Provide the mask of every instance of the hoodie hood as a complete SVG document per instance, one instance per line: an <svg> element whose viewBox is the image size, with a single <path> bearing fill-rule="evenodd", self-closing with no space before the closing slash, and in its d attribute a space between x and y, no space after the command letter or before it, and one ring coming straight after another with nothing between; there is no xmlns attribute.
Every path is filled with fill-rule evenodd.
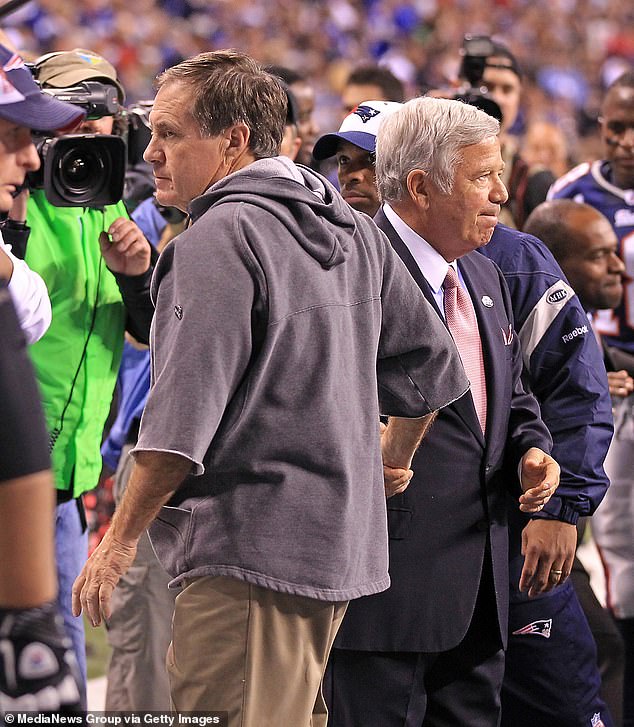
<svg viewBox="0 0 634 727"><path fill-rule="evenodd" d="M284 156L259 160L215 183L201 196L193 200L189 208L193 223L214 206L230 203L244 203L257 206L266 210L280 220L306 252L327 269L343 263L348 254L348 249L357 226L354 212L325 178L304 166L296 165Z"/></svg>

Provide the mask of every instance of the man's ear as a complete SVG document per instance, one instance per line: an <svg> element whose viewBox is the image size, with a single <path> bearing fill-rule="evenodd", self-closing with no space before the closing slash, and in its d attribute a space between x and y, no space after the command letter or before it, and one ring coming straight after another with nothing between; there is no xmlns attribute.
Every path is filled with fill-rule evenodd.
<svg viewBox="0 0 634 727"><path fill-rule="evenodd" d="M430 180L426 171L418 169L414 169L409 172L406 179L408 193L410 198L419 209L428 209L429 205L429 190Z"/></svg>
<svg viewBox="0 0 634 727"><path fill-rule="evenodd" d="M249 151L250 130L246 124L239 123L230 127L224 132L225 152L225 158L228 164L231 165Z"/></svg>

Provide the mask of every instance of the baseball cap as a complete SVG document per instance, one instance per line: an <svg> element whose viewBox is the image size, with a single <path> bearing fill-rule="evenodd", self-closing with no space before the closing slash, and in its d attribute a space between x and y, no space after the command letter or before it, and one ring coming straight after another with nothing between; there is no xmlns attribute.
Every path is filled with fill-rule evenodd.
<svg viewBox="0 0 634 727"><path fill-rule="evenodd" d="M44 86L59 88L71 87L83 81L90 80L101 80L113 84L118 90L120 104L125 101L125 92L117 77L116 69L104 58L88 50L78 48L70 51L63 51L46 54L37 59L35 63L38 81Z"/></svg>
<svg viewBox="0 0 634 727"><path fill-rule="evenodd" d="M498 41L493 41L493 51L486 61L485 66L486 67L501 69L507 69L512 71L521 79L522 74L520 66L515 56L506 45ZM502 58L506 62L500 63L489 60L495 58Z"/></svg>
<svg viewBox="0 0 634 727"><path fill-rule="evenodd" d="M0 43L0 118L33 129L45 131L52 131L69 128L79 122L84 115L84 111L77 106L60 101L41 91L23 60L19 55Z"/></svg>
<svg viewBox="0 0 634 727"><path fill-rule="evenodd" d="M313 150L314 159L321 160L335 156L340 140L349 142L368 152L374 152L376 145L376 137L380 124L385 117L402 107L402 103L387 101L364 101L349 113L344 119L338 132L326 134L318 139Z"/></svg>

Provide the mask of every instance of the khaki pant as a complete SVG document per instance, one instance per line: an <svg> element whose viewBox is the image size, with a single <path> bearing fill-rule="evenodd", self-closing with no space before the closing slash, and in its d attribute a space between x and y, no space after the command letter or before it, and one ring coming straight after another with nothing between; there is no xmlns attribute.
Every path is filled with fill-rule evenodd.
<svg viewBox="0 0 634 727"><path fill-rule="evenodd" d="M173 621L172 640L167 657L173 708L178 712L201 711L226 711L229 715L229 727L326 727L327 712L321 692L321 682L331 647L348 603L332 603L281 593L223 576L192 579L177 597Z"/></svg>

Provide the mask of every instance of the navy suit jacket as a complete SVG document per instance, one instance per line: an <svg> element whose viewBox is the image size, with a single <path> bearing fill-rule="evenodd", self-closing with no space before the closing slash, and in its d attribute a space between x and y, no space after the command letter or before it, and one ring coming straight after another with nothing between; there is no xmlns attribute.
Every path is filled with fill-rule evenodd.
<svg viewBox="0 0 634 727"><path fill-rule="evenodd" d="M474 251L457 261L475 308L482 342L487 386L487 418L486 437L482 433L470 393L441 410L413 460L414 477L406 491L387 500L391 586L387 591L351 602L334 646L339 648L378 651L438 652L456 647L465 636L473 614L484 565L492 562L497 618L492 614L491 623L497 622L501 644L506 644L509 588L508 571L507 484L501 472L506 461L516 468L520 458L532 445L549 452L553 442L540 417L536 399L525 391L521 382L522 361L519 342L514 332L509 293L501 273L496 265ZM440 315L429 286L409 251L381 210L375 218L425 294ZM485 561L487 546L492 556Z"/></svg>

